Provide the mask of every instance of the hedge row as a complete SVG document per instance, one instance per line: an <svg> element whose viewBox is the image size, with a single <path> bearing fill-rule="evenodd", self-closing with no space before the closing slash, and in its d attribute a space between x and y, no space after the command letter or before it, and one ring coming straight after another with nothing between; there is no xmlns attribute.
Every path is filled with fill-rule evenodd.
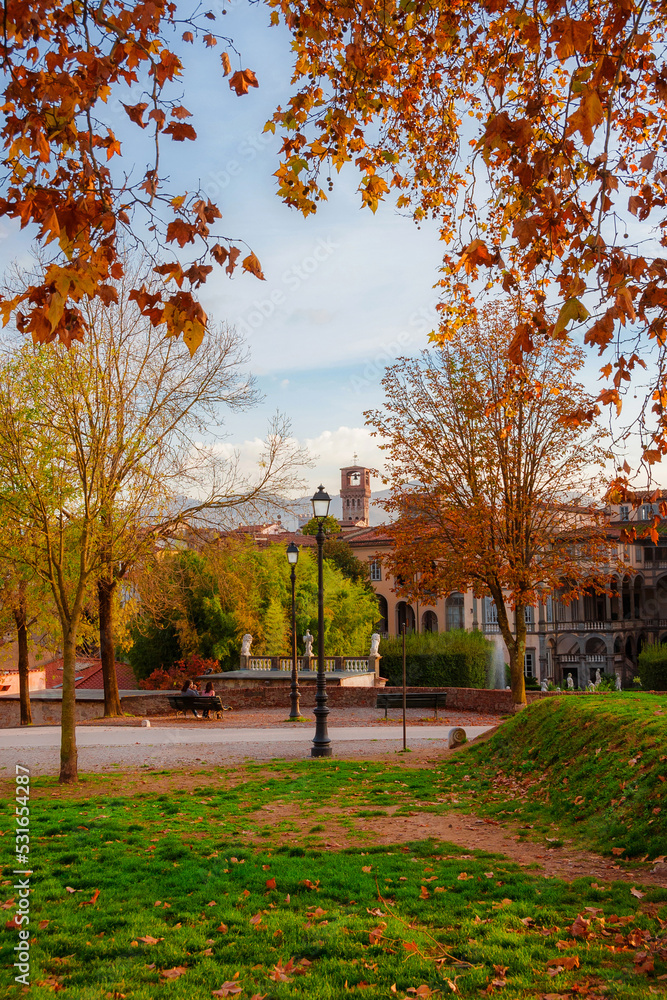
<svg viewBox="0 0 667 1000"><path fill-rule="evenodd" d="M659 645L648 645L638 656L638 672L644 689L650 691L667 691L667 642Z"/></svg>
<svg viewBox="0 0 667 1000"><path fill-rule="evenodd" d="M469 632L458 630L441 634L412 635L406 636L406 668L407 682L409 686L464 687L482 688L486 686L488 665L493 647L480 632ZM390 685L400 685L402 681L402 637L383 640L380 646L381 660L380 672Z"/></svg>

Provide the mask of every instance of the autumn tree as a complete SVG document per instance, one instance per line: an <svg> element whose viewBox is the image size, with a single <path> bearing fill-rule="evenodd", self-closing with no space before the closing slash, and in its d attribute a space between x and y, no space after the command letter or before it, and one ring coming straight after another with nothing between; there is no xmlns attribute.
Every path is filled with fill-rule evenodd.
<svg viewBox="0 0 667 1000"><path fill-rule="evenodd" d="M508 348L515 334L513 311L489 307L481 313L478 322L462 327L452 341L415 359L403 359L386 371L384 408L366 414L388 456L392 496L386 507L398 517L392 529L397 544L389 563L396 578L406 580L400 590L422 599L471 588L477 597L489 595L495 603L499 628L509 654L513 701L517 707L525 705L524 666L527 608L562 587L567 601L589 586L606 587L610 571L608 543L591 502L605 455L597 431L585 432L566 418L572 406L588 407L591 400L575 378L583 363L582 351L563 341L540 341L519 367L508 359Z"/></svg>
<svg viewBox="0 0 667 1000"><path fill-rule="evenodd" d="M304 457L280 417L271 427L263 460L257 474L240 472L238 454L227 458L216 451L216 433L222 422L221 407L245 406L255 398L244 368L241 339L225 328L210 333L204 350L194 361L181 340L164 338L140 317L132 304L120 302L129 315L103 311L104 323L81 344L69 350L62 345L39 349L24 343L8 356L0 372L0 464L2 517L14 524L33 524L33 551L26 561L50 586L60 619L63 655L61 782L76 779L75 704L75 655L83 615L93 584L98 590L106 697L111 682L117 695L113 658L112 595L125 570L146 546L179 522L216 516L279 497L284 488L298 486L293 473ZM196 488L197 496L188 499L187 490ZM210 443L197 443L206 432Z"/></svg>
<svg viewBox="0 0 667 1000"><path fill-rule="evenodd" d="M373 211L387 198L419 220L436 218L444 246L440 340L452 336L458 325L473 323L486 286L492 297L501 289L515 297L524 313L507 348L516 364L545 337L582 339L603 355L604 389L577 416L590 421L606 403L619 412L635 367L653 361L642 429L643 459L650 466L667 451L667 308L665 131L667 127L667 67L664 56L667 8L656 0L540 0L526 5L507 0L421 0L396 4L351 0L338 4L296 0L269 0L277 20L283 19L293 34L294 95L266 126L283 134L282 158L277 174L282 199L307 214L314 212L333 185L332 176L351 160L360 172L360 200ZM627 485L628 467L617 480L621 490Z"/></svg>
<svg viewBox="0 0 667 1000"><path fill-rule="evenodd" d="M226 415L253 407L259 398L247 369L247 354L243 339L228 327L213 328L194 359L177 338L165 338L142 314L131 297L132 271L117 286L119 303L88 308L86 319L89 335L70 360L79 373L80 390L76 405L95 410L103 406L104 446L99 469L100 484L106 498L98 527L100 564L96 582L99 611L99 636L105 694L105 715L121 715L115 668L114 610L116 590L140 556L187 524L202 526L211 518L218 528L234 517L290 505L289 494L300 487L299 471L308 459L291 438L289 422L279 415L270 422L264 452L256 468L241 469L239 453L220 451Z"/></svg>
<svg viewBox="0 0 667 1000"><path fill-rule="evenodd" d="M212 78L228 76L230 89L240 97L259 84L253 71L243 67L230 39L217 31L219 14L200 6L184 11L183 5L163 0L81 0L16 0L3 6L1 47L4 78L2 139L4 172L0 189L0 215L29 228L44 251L44 267L30 287L0 302L5 322L13 315L20 330L38 343L59 340L66 344L84 337L86 329L85 305L93 301L107 304L116 300L114 284L124 273L122 242L149 241L160 285L152 288L139 284L131 291L147 319L169 336L181 336L192 352L202 340L208 319L195 294L214 268L223 266L230 275L238 265L261 279L260 261L220 231L221 209L200 193L195 175L185 191L170 191L163 183L169 144L196 141L191 112L181 103L184 68L181 49L192 43L212 52ZM125 125L116 128L113 106L124 108ZM128 86L140 99L128 104Z"/></svg>
<svg viewBox="0 0 667 1000"><path fill-rule="evenodd" d="M242 637L247 631L253 635L253 654L287 654L291 597L289 570L283 543L260 548L231 534L201 544L196 550L165 545L136 568L132 580L141 598L137 608L133 646L128 657L139 677L146 677L152 670L170 668L176 662L194 656L219 659L222 669L237 669ZM362 583L352 580L330 560L325 559L325 638L327 655L360 655L366 651L378 616L376 596ZM296 571L296 614L298 642L307 629L317 633L317 564L313 551L302 548Z"/></svg>
<svg viewBox="0 0 667 1000"><path fill-rule="evenodd" d="M60 622L63 657L60 781L72 781L78 776L75 731L75 664L77 637L88 586L99 563L97 528L106 501L99 474L104 423L99 412L87 410L79 404L78 372L72 362L76 355L63 351L40 355L27 346L5 362L0 371L0 465L2 517L18 526L29 522L33 527L32 553L24 557L33 570L41 575L51 590Z"/></svg>

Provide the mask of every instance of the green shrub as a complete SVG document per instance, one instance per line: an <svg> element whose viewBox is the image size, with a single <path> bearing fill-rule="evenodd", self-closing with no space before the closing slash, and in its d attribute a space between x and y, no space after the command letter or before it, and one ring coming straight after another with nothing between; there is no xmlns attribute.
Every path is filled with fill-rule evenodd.
<svg viewBox="0 0 667 1000"><path fill-rule="evenodd" d="M408 686L422 686L467 687L482 688L486 686L487 666L494 646L479 632L467 632L462 629L449 632L437 634L430 633L421 635L410 634L406 636L406 673ZM402 637L391 637L383 640L380 645L381 662L380 671L391 685L402 685Z"/></svg>
<svg viewBox="0 0 667 1000"><path fill-rule="evenodd" d="M644 690L667 691L667 642L659 645L648 645L638 656L638 671L642 686Z"/></svg>

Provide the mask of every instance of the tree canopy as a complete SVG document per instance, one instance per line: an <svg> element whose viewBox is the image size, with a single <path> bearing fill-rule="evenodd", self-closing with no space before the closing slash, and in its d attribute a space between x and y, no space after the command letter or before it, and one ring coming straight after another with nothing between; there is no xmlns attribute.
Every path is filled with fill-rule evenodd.
<svg viewBox="0 0 667 1000"><path fill-rule="evenodd" d="M289 654L291 596L289 567L283 545L275 544L260 549L247 542L227 539L193 550L161 552L154 561L147 562L133 579L141 598L134 629L134 645L128 656L139 676L146 677L153 669L168 668L175 662L194 655L219 660L223 669L238 669L242 635L248 632L253 635L252 653L270 655ZM378 615L377 598L362 584L352 580L326 558L324 562L325 626L325 647L327 655L362 655L367 652ZM317 560L312 552L302 548L296 570L296 612L298 647L302 649L302 637L307 629L317 635Z"/></svg>
<svg viewBox="0 0 667 1000"><path fill-rule="evenodd" d="M603 356L602 375L607 384L585 409L572 407L575 420L591 420L606 403L619 412L634 369L653 359L643 439L643 461L652 465L667 451L667 377L663 360L667 334L666 183L664 141L667 125L666 6L657 0L540 0L528 5L506 0L418 0L390 5L370 0L315 4L310 0L268 0L293 32L294 94L268 125L284 135L278 179L282 199L309 215L332 187L332 175L352 160L360 173L361 202L373 211L387 198L419 220L437 218L443 243L441 325L435 339L445 340L474 319L485 291L514 295L519 316L508 349L515 364L545 335L561 340L580 336ZM616 484L623 488L630 469L625 467Z"/></svg>
<svg viewBox="0 0 667 1000"><path fill-rule="evenodd" d="M170 191L165 185L165 144L196 141L191 112L181 103L184 67L176 45L197 44L210 51L221 77L228 76L230 89L240 97L259 84L253 71L243 67L231 41L215 30L219 14L200 6L193 11L168 0L101 0L72 3L67 0L16 0L3 8L2 65L5 74L2 139L4 144L0 215L32 227L43 250L43 272L22 293L5 297L0 304L5 323L14 314L18 328L38 342L82 340L86 331L85 303L95 299L107 304L117 299L114 283L123 276L122 245L144 240L154 252L154 270L162 284L152 288L140 283L131 292L150 322L172 336L181 336L192 353L202 340L208 319L195 293L216 266L231 274L238 266L262 279L258 258L218 231L221 209L200 193L194 176L189 191ZM127 95L129 86L141 97L135 104L122 103L128 126L135 132L133 141L121 142L114 129L113 105ZM144 172L135 170L136 161L148 159ZM190 259L183 263L178 252L187 248Z"/></svg>

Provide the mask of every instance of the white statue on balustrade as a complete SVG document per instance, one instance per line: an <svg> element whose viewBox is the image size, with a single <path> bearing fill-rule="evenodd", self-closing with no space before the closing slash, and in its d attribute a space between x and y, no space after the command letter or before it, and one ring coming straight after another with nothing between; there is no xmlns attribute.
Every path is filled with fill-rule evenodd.
<svg viewBox="0 0 667 1000"><path fill-rule="evenodd" d="M303 638L305 646L304 657L313 657L312 649L313 641L313 637L308 628Z"/></svg>
<svg viewBox="0 0 667 1000"><path fill-rule="evenodd" d="M380 634L376 632L372 634L371 639L370 656L374 656L379 654L379 646L381 638Z"/></svg>
<svg viewBox="0 0 667 1000"><path fill-rule="evenodd" d="M541 692L547 692L548 690L548 680L544 677L541 682L540 688Z"/></svg>
<svg viewBox="0 0 667 1000"><path fill-rule="evenodd" d="M241 654L242 657L246 657L250 656L250 650L253 639L252 635L248 633L244 634L242 639Z"/></svg>

